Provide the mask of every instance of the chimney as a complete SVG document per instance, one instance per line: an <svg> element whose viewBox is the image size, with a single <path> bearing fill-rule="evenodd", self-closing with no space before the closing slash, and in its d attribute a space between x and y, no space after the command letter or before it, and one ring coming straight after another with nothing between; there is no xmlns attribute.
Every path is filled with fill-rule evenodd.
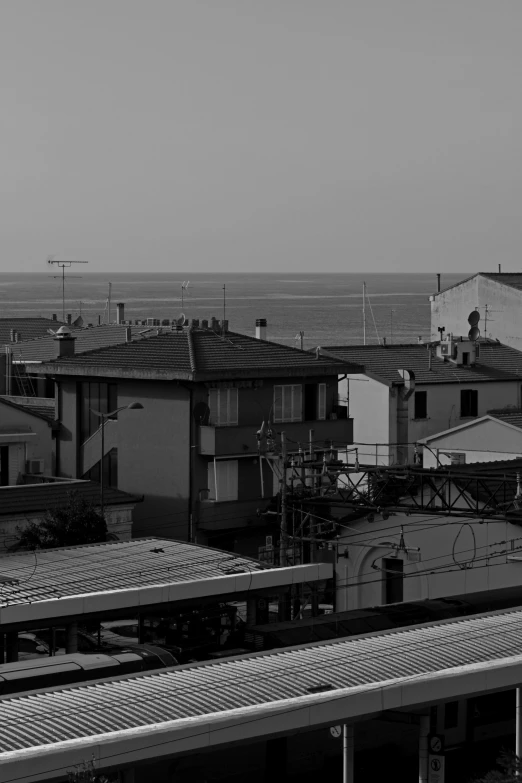
<svg viewBox="0 0 522 783"><path fill-rule="evenodd" d="M202 319L201 322L201 328L204 329L208 329L208 320L206 319Z"/></svg>
<svg viewBox="0 0 522 783"><path fill-rule="evenodd" d="M192 321L192 328L199 328L199 319L195 318L193 318Z"/></svg>
<svg viewBox="0 0 522 783"><path fill-rule="evenodd" d="M55 321L57 320L57 314L52 314L52 320Z"/></svg>
<svg viewBox="0 0 522 783"><path fill-rule="evenodd" d="M256 339L263 340L267 340L267 320L264 318L256 319Z"/></svg>
<svg viewBox="0 0 522 783"><path fill-rule="evenodd" d="M67 314L67 324L71 325L72 318L71 314Z"/></svg>
<svg viewBox="0 0 522 783"><path fill-rule="evenodd" d="M500 275L501 272L501 265L499 262L498 267L498 271Z"/></svg>
<svg viewBox="0 0 522 783"><path fill-rule="evenodd" d="M439 273L437 273L437 292L440 293L441 289L441 274Z"/></svg>
<svg viewBox="0 0 522 783"><path fill-rule="evenodd" d="M229 322L228 319L223 319L222 322L222 330L223 334L227 333L228 331Z"/></svg>
<svg viewBox="0 0 522 783"><path fill-rule="evenodd" d="M16 344L19 340L19 333L16 331L14 331L14 341Z"/></svg>
<svg viewBox="0 0 522 783"><path fill-rule="evenodd" d="M125 329L125 339L126 343L130 343L132 340L132 330L130 326L127 326Z"/></svg>
<svg viewBox="0 0 522 783"><path fill-rule="evenodd" d="M216 331L217 325L217 321L215 317L212 317L210 320L210 329L214 331Z"/></svg>
<svg viewBox="0 0 522 783"><path fill-rule="evenodd" d="M66 326L61 326L55 334L54 341L57 343L56 358L60 358L68 356L73 356L75 353L75 343L76 337L72 335L71 330Z"/></svg>
<svg viewBox="0 0 522 783"><path fill-rule="evenodd" d="M116 307L117 307L116 323L121 325L124 321L125 316L124 315L124 310L125 306L124 303L118 303Z"/></svg>

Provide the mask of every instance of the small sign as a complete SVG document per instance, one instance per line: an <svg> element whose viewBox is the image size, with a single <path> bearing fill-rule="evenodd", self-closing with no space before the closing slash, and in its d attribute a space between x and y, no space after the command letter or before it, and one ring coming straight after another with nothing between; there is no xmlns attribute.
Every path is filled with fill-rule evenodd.
<svg viewBox="0 0 522 783"><path fill-rule="evenodd" d="M331 736L335 738L339 738L342 734L342 726L340 725L337 725L330 727L329 731L330 731Z"/></svg>
<svg viewBox="0 0 522 783"><path fill-rule="evenodd" d="M434 755L430 754L428 758L428 783L444 783L445 777L445 756L441 755Z"/></svg>

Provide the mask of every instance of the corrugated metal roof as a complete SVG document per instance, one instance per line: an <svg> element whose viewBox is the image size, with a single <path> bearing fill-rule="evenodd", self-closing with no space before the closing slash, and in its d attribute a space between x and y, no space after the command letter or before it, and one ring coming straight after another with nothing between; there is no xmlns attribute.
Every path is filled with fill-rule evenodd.
<svg viewBox="0 0 522 783"><path fill-rule="evenodd" d="M460 384L493 381L519 381L522 377L522 352L502 344L494 342L480 342L480 358L474 366L458 365L433 357L430 371L426 345L421 344L354 346L324 346L325 351L347 362L363 365L366 371L388 382L399 384L403 383L398 370L413 370L417 384L456 383Z"/></svg>
<svg viewBox="0 0 522 783"><path fill-rule="evenodd" d="M252 376L282 376L296 374L309 375L342 374L350 370L341 359L317 357L307 352L276 343L256 339L250 336L229 332L224 336L209 330L199 329L181 330L153 336L144 341L128 343L86 352L32 368L36 372L67 374L80 374L85 373L124 377L128 374L146 373L148 377L156 377L164 379L179 378L195 380L210 378Z"/></svg>
<svg viewBox="0 0 522 783"><path fill-rule="evenodd" d="M144 538L73 547L37 551L36 555L32 552L21 552L0 557L0 576L20 581L17 585L3 585L0 594L0 620L2 607L14 607L21 604L52 600L109 590L118 591L145 586L177 583L267 569L259 561L218 550L166 539ZM111 490L106 487L106 504L111 504ZM26 491L33 487L18 487ZM127 502L135 499L127 495ZM125 493L112 490L125 497Z"/></svg>
<svg viewBox="0 0 522 783"><path fill-rule="evenodd" d="M184 737L190 736L193 749L208 742L209 716L230 717L234 710L256 708L250 720L244 720L242 737L249 736L245 724L262 720L280 702L282 711L294 714L298 705L307 706L306 698L315 693L313 702L324 705L315 719L317 723L327 723L330 715L342 718L334 704L340 699L353 699L352 705L343 704L347 713L364 715L369 706L361 697L367 692L426 677L436 680L439 686L427 688L427 702L443 699L440 674L473 664L475 671L474 687L478 691L483 685L477 674L481 664L493 662L507 666L507 659L516 657L519 668L522 661L522 610L518 609L428 625L264 653L123 678L0 700L0 764L5 753L33 748L45 748L67 740L94 739L102 734L97 744L109 743L116 733L141 728L145 737L147 729L157 731L163 723L199 719L193 724L184 723ZM150 757L175 752L172 743L158 742L157 732L148 751ZM401 707L409 705L406 691ZM265 729L267 733L275 729L269 722ZM220 743L231 739L224 732ZM458 692L453 677L452 692ZM372 709L379 711L377 699ZM496 687L503 687L498 677Z"/></svg>

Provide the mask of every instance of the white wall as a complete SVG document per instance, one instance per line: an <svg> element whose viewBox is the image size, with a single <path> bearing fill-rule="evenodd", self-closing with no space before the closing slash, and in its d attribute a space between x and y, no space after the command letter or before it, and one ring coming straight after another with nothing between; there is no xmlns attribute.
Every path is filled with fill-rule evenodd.
<svg viewBox="0 0 522 783"><path fill-rule="evenodd" d="M351 376L339 383L339 396L341 400L349 398L349 415L354 421L354 443L388 444L390 441L389 386L362 374ZM381 464L386 465L390 463L390 451L388 446L359 446L359 462L369 464Z"/></svg>
<svg viewBox="0 0 522 783"><path fill-rule="evenodd" d="M399 542L400 526L404 526L405 544L409 547L420 547L420 552L400 553L399 557L404 561L404 601L411 601L469 594L482 591L518 586L522 583L522 562L508 562L506 550L522 546L522 528L507 522L492 522L479 524L477 520L467 520L456 517L432 517L427 520L425 515L406 516L398 513L387 520L377 519L372 523L362 520L350 526L357 527L359 534L347 530L340 540L339 555L347 548L349 558L339 557L337 565L337 612L384 604L384 587L382 571L372 568L372 562L379 566L383 557L388 557L392 549L378 544L387 541ZM462 568L458 564L468 563L470 567ZM473 563L473 552L476 544L476 556ZM456 565L452 554L454 546ZM522 548L518 554L522 557Z"/></svg>
<svg viewBox="0 0 522 783"><path fill-rule="evenodd" d="M423 466L427 468L434 468L438 466L437 453L441 465L449 465L452 460L441 452L456 452L465 454L465 463L513 459L522 456L522 429L512 427L498 421L487 419L475 423L462 429L458 429L429 441L429 448L425 448L423 452Z"/></svg>
<svg viewBox="0 0 522 783"><path fill-rule="evenodd" d="M522 351L522 291L478 275L472 279L437 295L430 297L431 305L431 340L439 340L438 326L444 326L447 334L451 332L459 336L467 335L470 327L467 321L470 312L478 306L480 315L479 327L483 336L491 337ZM486 325L485 316L485 307L486 303L490 312Z"/></svg>

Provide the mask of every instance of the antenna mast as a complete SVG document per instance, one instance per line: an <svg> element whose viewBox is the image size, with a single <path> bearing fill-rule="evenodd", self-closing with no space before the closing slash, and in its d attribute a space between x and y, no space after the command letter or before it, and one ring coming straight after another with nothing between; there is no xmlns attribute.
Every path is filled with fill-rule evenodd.
<svg viewBox="0 0 522 783"><path fill-rule="evenodd" d="M366 310L365 306L366 302L366 283L364 280L363 285L363 304L362 308L363 318L363 345L366 345Z"/></svg>
<svg viewBox="0 0 522 783"><path fill-rule="evenodd" d="M111 294L112 284L110 281L108 284L108 290L107 311L107 323L110 324L111 322Z"/></svg>
<svg viewBox="0 0 522 783"><path fill-rule="evenodd" d="M223 321L227 320L226 319L226 286L227 285L223 284Z"/></svg>
<svg viewBox="0 0 522 783"><path fill-rule="evenodd" d="M56 260L54 256L49 256L46 262L50 265L56 264L62 271L61 275L54 276L54 280L61 277L62 283L62 320L65 324L65 269L70 268L72 264L84 264L88 263L87 261L73 260Z"/></svg>

